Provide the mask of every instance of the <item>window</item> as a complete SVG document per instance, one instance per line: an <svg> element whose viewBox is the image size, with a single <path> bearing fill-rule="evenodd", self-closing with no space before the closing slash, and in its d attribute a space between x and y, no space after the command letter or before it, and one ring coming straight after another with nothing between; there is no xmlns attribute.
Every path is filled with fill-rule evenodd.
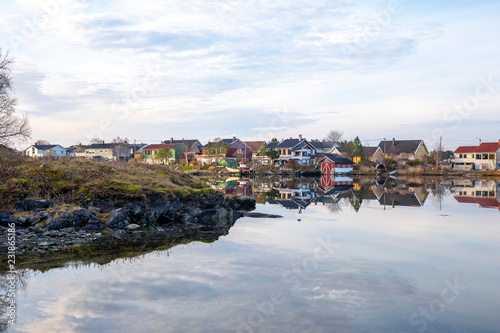
<svg viewBox="0 0 500 333"><path fill-rule="evenodd" d="M489 154L489 158L490 160L494 160L495 159L495 155L493 154Z"/></svg>
<svg viewBox="0 0 500 333"><path fill-rule="evenodd" d="M462 158L464 156L461 154L459 154L459 158Z"/></svg>
<svg viewBox="0 0 500 333"><path fill-rule="evenodd" d="M479 160L481 159L481 154L476 154L476 159L480 159Z"/></svg>

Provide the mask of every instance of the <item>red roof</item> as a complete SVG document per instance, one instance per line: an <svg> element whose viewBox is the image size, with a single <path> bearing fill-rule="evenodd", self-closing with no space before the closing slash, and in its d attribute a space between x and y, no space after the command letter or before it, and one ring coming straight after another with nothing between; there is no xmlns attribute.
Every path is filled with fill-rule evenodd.
<svg viewBox="0 0 500 333"><path fill-rule="evenodd" d="M483 143L474 151L477 153L486 153L497 152L500 148L500 142L496 142L492 143Z"/></svg>
<svg viewBox="0 0 500 333"><path fill-rule="evenodd" d="M497 152L500 148L500 140L499 142L487 143L483 143L479 146L461 146L456 149L454 153L486 153Z"/></svg>
<svg viewBox="0 0 500 333"><path fill-rule="evenodd" d="M153 145L149 145L143 148L143 150L158 150L167 148L172 149L174 149L180 146L180 144L151 144Z"/></svg>
<svg viewBox="0 0 500 333"><path fill-rule="evenodd" d="M461 146L457 148L454 153L474 153L478 146Z"/></svg>
<svg viewBox="0 0 500 333"><path fill-rule="evenodd" d="M465 197L455 196L454 198L460 203L472 203L479 204L481 207L486 208L495 208L500 207L500 202L493 198L483 198Z"/></svg>

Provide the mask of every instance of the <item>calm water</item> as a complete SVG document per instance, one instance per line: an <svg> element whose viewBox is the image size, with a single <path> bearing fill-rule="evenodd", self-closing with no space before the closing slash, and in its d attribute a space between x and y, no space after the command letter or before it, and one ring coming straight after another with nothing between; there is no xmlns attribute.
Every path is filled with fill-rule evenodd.
<svg viewBox="0 0 500 333"><path fill-rule="evenodd" d="M282 219L241 218L227 235L210 244L197 242L175 247L167 252L156 252L131 260L117 260L105 266L74 266L30 274L25 291L18 295L18 322L8 332L440 332L500 332L500 286L500 185L496 182L449 181L441 184L410 181L377 185L372 181L357 182L338 178L336 183L326 180L304 184L290 181L218 182L214 187L227 193L253 195L261 202L269 199L270 203L258 204L256 211L282 215Z"/></svg>

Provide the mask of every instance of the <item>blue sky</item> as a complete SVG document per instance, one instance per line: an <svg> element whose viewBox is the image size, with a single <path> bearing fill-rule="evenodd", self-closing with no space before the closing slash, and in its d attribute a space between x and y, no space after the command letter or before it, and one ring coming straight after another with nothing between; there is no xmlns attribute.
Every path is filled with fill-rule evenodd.
<svg viewBox="0 0 500 333"><path fill-rule="evenodd" d="M284 138L301 134L307 138L323 139L330 129L341 129L348 140L358 135L365 144L374 144L383 138L424 139L431 150L440 135L448 149L460 145L500 139L500 66L499 21L500 5L497 1L304 1L216 0L166 1L4 0L1 5L0 30L0 47L16 59L13 75L19 112L31 115L34 139L44 139L65 145L89 141L93 136L109 140L117 136L152 143L168 138L198 138L202 141L236 135L244 139Z"/></svg>

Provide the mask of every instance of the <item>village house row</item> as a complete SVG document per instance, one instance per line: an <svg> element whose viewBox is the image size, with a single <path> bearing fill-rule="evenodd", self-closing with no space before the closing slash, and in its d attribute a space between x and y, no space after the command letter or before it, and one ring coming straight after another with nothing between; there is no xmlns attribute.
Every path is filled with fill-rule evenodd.
<svg viewBox="0 0 500 333"><path fill-rule="evenodd" d="M158 144L96 143L87 146L77 145L65 148L60 145L32 145L24 150L24 154L33 157L47 156L85 158L103 160L127 160L134 159L145 163L156 164L165 164L181 162L201 164L199 165L216 164L226 166L235 165L240 161L251 162L255 165L286 165L290 162L300 165L308 165L317 163L320 157L327 155L334 162L346 163L341 158L348 159L355 163L365 160L380 163L387 159L391 159L403 164L409 161L425 161L429 155L429 151L423 140L393 140L381 141L376 147L363 147L362 156L351 156L348 149L331 143L318 140L308 140L299 135L298 138L290 138L275 142L267 143L263 141L243 141L235 137L214 142L210 142L204 145L197 139L168 140ZM461 146L456 149L450 163L453 170L495 170L500 169L500 140L496 142L485 142L477 146ZM266 152L272 150L277 152L273 159Z"/></svg>

